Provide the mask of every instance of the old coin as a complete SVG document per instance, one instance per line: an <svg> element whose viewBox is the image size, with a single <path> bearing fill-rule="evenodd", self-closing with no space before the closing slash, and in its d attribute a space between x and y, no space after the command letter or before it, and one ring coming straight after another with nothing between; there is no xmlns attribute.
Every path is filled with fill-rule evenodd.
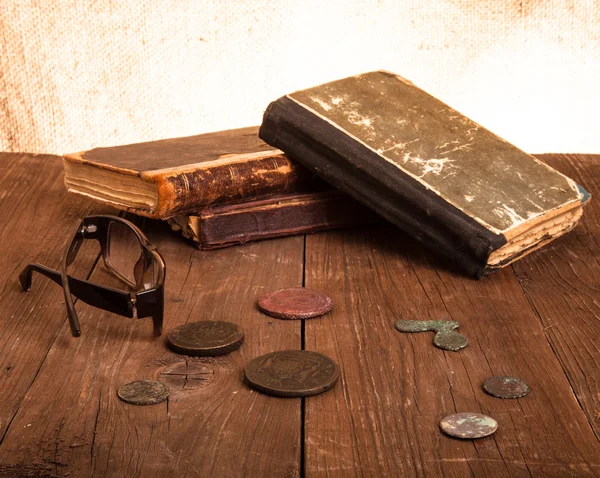
<svg viewBox="0 0 600 478"><path fill-rule="evenodd" d="M302 397L316 395L331 389L339 379L339 367L332 359L316 352L304 350L288 350L266 354L251 360L245 368L245 377L250 386L262 392L279 397Z"/></svg>
<svg viewBox="0 0 600 478"><path fill-rule="evenodd" d="M468 345L468 339L463 335L456 331L452 330L453 331L440 331L435 334L433 341L434 345L439 348L450 351L458 351L464 348Z"/></svg>
<svg viewBox="0 0 600 478"><path fill-rule="evenodd" d="M239 325L222 321L200 321L186 324L173 329L168 335L167 342L170 348L177 353L194 356L214 356L226 354L240 347L243 342L244 336L242 329Z"/></svg>
<svg viewBox="0 0 600 478"><path fill-rule="evenodd" d="M442 349L452 351L457 351L465 348L468 344L468 339L457 331L455 329L459 328L459 323L455 321L429 320L400 320L396 322L395 327L398 331L410 333L428 331L436 331L433 341L435 346Z"/></svg>
<svg viewBox="0 0 600 478"><path fill-rule="evenodd" d="M262 295L258 301L258 306L261 311L275 318L288 319L306 319L320 316L330 311L332 307L332 302L331 298L320 292L301 287L276 290Z"/></svg>
<svg viewBox="0 0 600 478"><path fill-rule="evenodd" d="M463 439L473 439L485 437L494 433L498 427L497 421L490 417L482 414L468 412L455 414L445 417L440 423L440 427L443 432L450 436Z"/></svg>
<svg viewBox="0 0 600 478"><path fill-rule="evenodd" d="M487 379L482 386L485 392L495 397L500 398L512 399L524 397L526 395L530 392L529 386L522 380L520 378L507 376L497 376Z"/></svg>
<svg viewBox="0 0 600 478"><path fill-rule="evenodd" d="M120 399L128 403L138 405L149 405L161 403L166 400L169 395L169 389L162 381L140 380L123 385L118 391L118 395Z"/></svg>

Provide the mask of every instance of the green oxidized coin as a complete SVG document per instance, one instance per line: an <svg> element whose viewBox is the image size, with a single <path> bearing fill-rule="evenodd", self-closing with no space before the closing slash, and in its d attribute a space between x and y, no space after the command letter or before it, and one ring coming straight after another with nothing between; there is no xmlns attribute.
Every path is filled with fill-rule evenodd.
<svg viewBox="0 0 600 478"><path fill-rule="evenodd" d="M398 331L410 333L428 331L436 331L433 341L435 346L442 349L452 351L457 351L465 348L468 344L468 339L457 331L455 329L459 328L459 323L455 321L427 320L400 320L395 323L395 327Z"/></svg>

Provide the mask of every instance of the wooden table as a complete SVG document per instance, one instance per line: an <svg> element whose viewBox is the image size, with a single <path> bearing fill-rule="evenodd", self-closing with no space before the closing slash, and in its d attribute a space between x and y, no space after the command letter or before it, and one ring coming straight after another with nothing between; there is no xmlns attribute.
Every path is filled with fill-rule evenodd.
<svg viewBox="0 0 600 478"><path fill-rule="evenodd" d="M83 336L71 337L60 287L36 274L30 293L22 292L16 278L25 264L35 261L56 268L81 216L111 210L65 192L59 157L5 153L0 156L0 276L2 280L0 307L0 476L217 476L510 476L600 476L600 156L546 155L540 158L584 185L595 196L574 232L481 282L461 276L453 267L390 226L287 238L201 253L161 223L143 220L142 227L159 247L167 263L165 328L169 329L191 320L225 319L241 324L247 337L241 349L221 358L190 358L169 352L162 339L153 339L151 320L130 320L78 303ZM251 358L271 351L303 348L323 352L341 364L341 380L330 393L304 399L273 398L251 390L242 381L242 366ZM256 310L256 298L266 290L303 285L328 293L335 302L333 313L306 322L271 319ZM431 333L401 334L392 328L396 319L456 319L471 345L456 354L434 348ZM445 437L437 427L442 416L463 411L481 412L495 417L500 425L496 435L475 441L461 441ZM126 405L115 394L121 384L139 379L155 379L167 382L173 392L166 403L144 407ZM533 392L519 400L500 400L487 395L480 389L484 379L496 375L515 375L527 381ZM77 272L99 280L105 273L91 248L82 252Z"/></svg>

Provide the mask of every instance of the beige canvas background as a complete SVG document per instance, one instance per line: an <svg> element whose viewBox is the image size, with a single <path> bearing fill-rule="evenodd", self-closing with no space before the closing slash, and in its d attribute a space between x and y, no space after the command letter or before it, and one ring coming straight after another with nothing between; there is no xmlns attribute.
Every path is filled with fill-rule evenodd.
<svg viewBox="0 0 600 478"><path fill-rule="evenodd" d="M263 110L270 101L290 91L373 69L387 69L400 74L490 129L529 152L600 152L600 0L539 0L297 1L238 0L216 1L156 0L151 1L1 0L0 9L0 150L63 153L96 147L193 134L260 123Z"/></svg>

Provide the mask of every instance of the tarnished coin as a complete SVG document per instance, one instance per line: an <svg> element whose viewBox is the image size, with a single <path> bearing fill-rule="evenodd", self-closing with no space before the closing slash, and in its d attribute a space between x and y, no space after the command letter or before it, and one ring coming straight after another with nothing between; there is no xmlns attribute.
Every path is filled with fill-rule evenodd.
<svg viewBox="0 0 600 478"><path fill-rule="evenodd" d="M226 354L240 347L243 342L244 336L243 332L240 326L232 323L221 321L201 321L185 324L174 329L168 334L167 341L170 348L177 353L194 356L214 356Z"/></svg>
<svg viewBox="0 0 600 478"><path fill-rule="evenodd" d="M395 323L395 327L398 331L411 333L429 331L436 331L433 341L435 346L442 349L452 351L458 351L464 348L468 345L468 339L457 331L455 329L459 328L459 323L455 321L429 320L400 320Z"/></svg>
<svg viewBox="0 0 600 478"><path fill-rule="evenodd" d="M162 381L140 380L123 385L118 391L118 395L120 399L128 403L136 405L149 405L161 403L166 400L169 395L169 389Z"/></svg>
<svg viewBox="0 0 600 478"><path fill-rule="evenodd" d="M289 350L270 353L256 358L245 365L245 377L250 386L266 394L282 397L302 397L316 395L331 389L339 379L339 367L332 359L316 352L304 350Z"/></svg>
<svg viewBox="0 0 600 478"><path fill-rule="evenodd" d="M332 302L331 298L320 292L301 287L276 290L262 295L258 301L258 306L261 311L275 318L288 319L306 319L320 316L330 311L332 307Z"/></svg>
<svg viewBox="0 0 600 478"><path fill-rule="evenodd" d="M507 376L496 376L486 380L483 385L483 388L485 392L495 397L500 398L512 399L524 397L526 395L530 392L529 386L522 380L520 378Z"/></svg>
<svg viewBox="0 0 600 478"><path fill-rule="evenodd" d="M454 330L448 331L441 331L435 334L433 341L434 345L439 348L450 351L458 351L464 348L468 345L468 340L465 336Z"/></svg>
<svg viewBox="0 0 600 478"><path fill-rule="evenodd" d="M468 412L455 414L445 417L440 423L440 427L443 432L450 436L463 439L473 439L485 437L494 433L498 427L497 421L490 417L482 414Z"/></svg>

